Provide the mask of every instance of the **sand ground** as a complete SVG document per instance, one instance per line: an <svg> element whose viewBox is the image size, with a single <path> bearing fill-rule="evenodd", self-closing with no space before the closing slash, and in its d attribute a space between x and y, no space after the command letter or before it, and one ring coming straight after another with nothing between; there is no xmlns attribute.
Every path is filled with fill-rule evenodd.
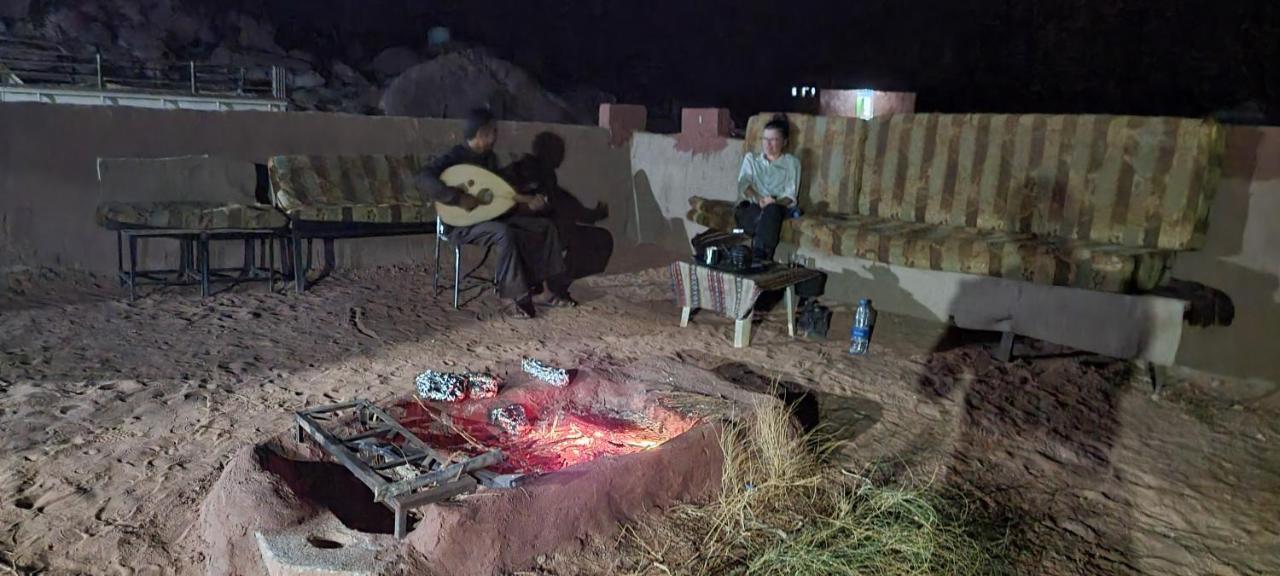
<svg viewBox="0 0 1280 576"><path fill-rule="evenodd" d="M848 314L839 315L827 342L790 341L779 312L765 318L748 350L730 347L731 322L704 312L681 330L663 267L580 280L578 309L550 311L536 321L511 319L490 296L457 311L430 295L430 276L417 269L388 268L336 274L302 295L268 292L263 285L241 286L203 302L191 289L169 289L128 304L110 279L42 270L7 275L0 298L0 572L159 574L203 572L202 544L195 528L199 504L233 450L288 429L292 409L356 397L384 400L410 393L414 376L424 369L484 368L527 354L570 365L579 357L606 355L622 361L661 356L709 368L735 362L851 402L861 422L846 453L852 467L877 463L965 491L1022 546L1021 572L1056 574L1280 574L1280 397L1273 386L1181 373L1171 389L1154 398L1144 373L1125 363L1031 346L1010 365L992 361L985 345L918 319L881 315L871 356L855 359L844 353Z"/></svg>

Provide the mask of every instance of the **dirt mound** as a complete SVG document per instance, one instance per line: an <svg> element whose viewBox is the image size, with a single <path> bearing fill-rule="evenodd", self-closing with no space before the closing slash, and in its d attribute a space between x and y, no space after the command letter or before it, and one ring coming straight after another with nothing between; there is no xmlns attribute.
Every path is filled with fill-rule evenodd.
<svg viewBox="0 0 1280 576"><path fill-rule="evenodd" d="M679 502L704 501L719 489L721 453L718 434L721 418L746 402L767 401L768 397L741 390L706 372L687 367L680 370L689 381L676 388L660 382L657 371L670 367L663 362L640 362L626 368L611 366L579 373L568 388L550 387L507 373L508 388L496 399L465 402L486 413L491 404L518 403L557 412L554 419L546 415L504 450L519 462L520 446L544 437L561 445L565 454L597 442L612 443L620 427L576 428L570 408L595 414L642 415L667 441L629 450L611 451L543 474L526 476L516 488L485 488L447 503L420 507L421 516L402 543L380 535L370 540L378 557L389 559L388 569L416 573L416 568L429 566L435 575L487 574L526 568L540 555L576 550L584 541L615 536L623 523ZM285 531L332 514L347 530L387 536L394 530L392 513L374 500L372 492L341 466L330 461L310 442L300 443L285 433L237 452L211 490L201 510L201 535L205 543L207 571L212 574L263 573L259 538L280 538ZM394 402L390 412L412 429L420 419L404 407L427 409L423 403ZM458 409L445 418L452 426L467 427L467 405L438 405L430 410ZM443 444L430 432L439 426L430 423L418 434L436 447L459 455L465 450Z"/></svg>
<svg viewBox="0 0 1280 576"><path fill-rule="evenodd" d="M261 574L266 572L255 539L255 533L261 530L276 530L294 526L321 513L322 509L318 501L301 497L303 484L298 484L298 491L290 487L290 478L296 483L306 479L299 474L278 473L297 469L283 464L288 461L280 444L270 442L259 446L241 448L232 458L205 500L200 512L200 528L206 547L206 570L208 574Z"/></svg>
<svg viewBox="0 0 1280 576"><path fill-rule="evenodd" d="M621 458L603 458L536 479L516 490L490 490L448 505L426 506L416 528L408 534L400 561L403 566L430 565L440 574L485 574L527 566L536 556L572 548L575 542L616 533L621 523L656 507L664 507L679 501L706 499L718 488L720 471L716 427L706 423L660 447ZM290 440L274 439L254 447L243 448L231 460L201 507L200 523L208 574L264 574L256 534L280 532L331 512L349 529L376 535L391 532L392 513L373 501L372 494L341 466L303 455Z"/></svg>
<svg viewBox="0 0 1280 576"><path fill-rule="evenodd" d="M491 496L469 499L465 506L432 506L424 509L424 518L406 540L420 558L413 560L438 569L442 575L486 574L524 568L539 555L564 550L593 536L613 536L624 521L636 519L647 510L666 507L678 501L703 500L719 489L720 455L715 427L702 425L656 449L620 458L605 458L538 479L519 490L496 492Z"/></svg>

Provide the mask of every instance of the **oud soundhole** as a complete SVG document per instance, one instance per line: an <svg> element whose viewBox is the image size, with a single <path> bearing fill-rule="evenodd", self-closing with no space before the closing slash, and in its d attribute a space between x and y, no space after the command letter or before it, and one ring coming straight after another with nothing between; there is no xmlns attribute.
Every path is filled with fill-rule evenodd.
<svg viewBox="0 0 1280 576"><path fill-rule="evenodd" d="M486 204L490 204L493 200L494 196L492 191L486 188L481 190L477 192L476 197L481 203Z"/></svg>

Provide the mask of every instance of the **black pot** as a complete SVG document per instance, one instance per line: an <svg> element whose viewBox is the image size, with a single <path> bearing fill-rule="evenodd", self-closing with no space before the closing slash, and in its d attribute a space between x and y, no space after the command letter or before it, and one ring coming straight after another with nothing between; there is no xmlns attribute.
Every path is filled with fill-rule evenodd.
<svg viewBox="0 0 1280 576"><path fill-rule="evenodd" d="M797 327L802 336L818 339L825 339L829 330L832 313L829 308L818 303L811 299L797 314Z"/></svg>
<svg viewBox="0 0 1280 576"><path fill-rule="evenodd" d="M741 245L731 247L727 251L727 263L729 268L738 271L743 271L751 269L753 262L753 252L751 246Z"/></svg>

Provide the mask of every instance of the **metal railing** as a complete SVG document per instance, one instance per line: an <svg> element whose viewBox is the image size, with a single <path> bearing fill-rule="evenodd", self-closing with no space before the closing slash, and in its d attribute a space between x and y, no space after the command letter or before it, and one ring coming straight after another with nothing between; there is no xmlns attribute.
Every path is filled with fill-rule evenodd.
<svg viewBox="0 0 1280 576"><path fill-rule="evenodd" d="M135 59L105 58L100 53L92 55L73 54L57 45L45 42L0 36L0 83L38 85L51 85L109 90L135 90L174 93L286 99L288 83L287 70L279 66L241 66L175 61L147 62Z"/></svg>

